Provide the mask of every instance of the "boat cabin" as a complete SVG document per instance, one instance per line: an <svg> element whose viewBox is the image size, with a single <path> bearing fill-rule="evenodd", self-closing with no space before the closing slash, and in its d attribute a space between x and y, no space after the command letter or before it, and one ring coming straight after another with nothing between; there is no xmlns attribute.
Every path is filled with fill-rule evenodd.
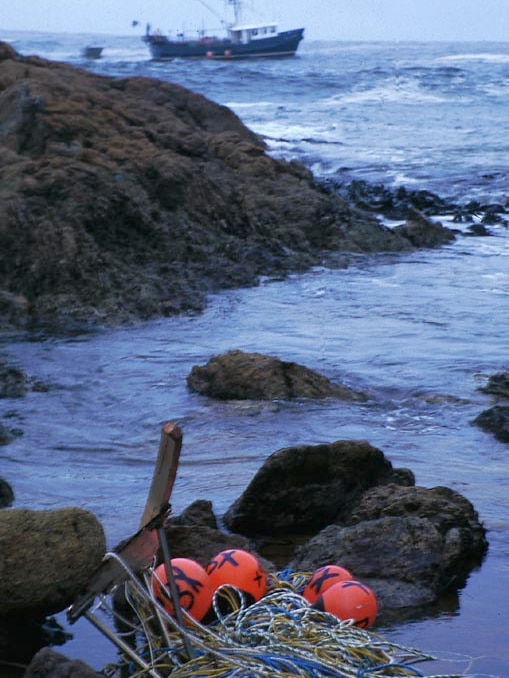
<svg viewBox="0 0 509 678"><path fill-rule="evenodd" d="M244 26L238 25L233 25L228 28L228 36L231 41L238 44L246 44L256 40L264 39L276 36L277 34L277 24L264 24L262 25L248 25Z"/></svg>

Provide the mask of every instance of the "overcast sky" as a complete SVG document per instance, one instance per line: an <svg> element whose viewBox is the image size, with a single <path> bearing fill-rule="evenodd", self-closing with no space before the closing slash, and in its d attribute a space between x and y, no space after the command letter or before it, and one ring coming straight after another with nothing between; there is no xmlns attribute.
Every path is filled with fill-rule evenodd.
<svg viewBox="0 0 509 678"><path fill-rule="evenodd" d="M263 18L278 21L280 28L304 27L306 39L364 40L458 40L509 41L509 0L249 0L250 4L260 8ZM197 0L0 0L0 40L2 30L27 30L81 33L107 33L125 35L139 34L147 22L165 32L219 27L219 21ZM224 15L225 0L205 0L205 4L218 9L219 14ZM138 27L132 28L133 19L140 22Z"/></svg>

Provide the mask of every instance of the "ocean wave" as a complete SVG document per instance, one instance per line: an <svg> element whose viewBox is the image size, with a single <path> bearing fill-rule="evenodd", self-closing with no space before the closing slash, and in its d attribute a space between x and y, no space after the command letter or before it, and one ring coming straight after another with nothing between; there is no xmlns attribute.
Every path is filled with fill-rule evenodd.
<svg viewBox="0 0 509 678"><path fill-rule="evenodd" d="M454 54L442 56L437 58L437 61L450 63L451 62L456 62L479 61L495 63L509 63L509 53L505 52L501 53L481 52L471 52L473 53Z"/></svg>

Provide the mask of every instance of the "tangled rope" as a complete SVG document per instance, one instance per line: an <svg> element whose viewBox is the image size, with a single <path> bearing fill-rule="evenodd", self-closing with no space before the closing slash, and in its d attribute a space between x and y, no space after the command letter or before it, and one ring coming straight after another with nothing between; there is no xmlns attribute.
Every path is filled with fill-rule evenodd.
<svg viewBox="0 0 509 678"><path fill-rule="evenodd" d="M146 573L144 583L130 581L126 587L126 597L133 610L135 621L122 619L122 623L135 643L136 652L150 668L150 672L140 669L127 659L105 669L106 674L134 678L150 673L153 678L263 678L271 676L313 678L386 678L424 675L413 664L435 659L415 649L400 646L354 625L352 620L342 621L333 615L315 609L298 593L310 574L283 572L269 575L269 587L267 595L257 602L247 606L243 593L231 586L224 586L216 591L213 602L215 620L206 626L195 621L183 609L184 627L179 626L174 618L169 615L153 595L149 581L150 573ZM437 675L427 678L457 678L465 674ZM192 647L192 657L187 651Z"/></svg>

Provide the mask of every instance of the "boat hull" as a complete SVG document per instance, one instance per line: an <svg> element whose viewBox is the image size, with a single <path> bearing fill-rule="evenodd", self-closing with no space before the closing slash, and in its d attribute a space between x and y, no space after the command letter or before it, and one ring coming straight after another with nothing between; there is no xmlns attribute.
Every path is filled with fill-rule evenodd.
<svg viewBox="0 0 509 678"><path fill-rule="evenodd" d="M275 36L255 40L245 43L236 43L229 39L207 38L195 40L172 41L161 35L151 34L142 37L147 44L153 59L159 60L181 58L237 59L242 59L260 57L285 57L294 55L303 36L304 29L296 29L279 33Z"/></svg>

